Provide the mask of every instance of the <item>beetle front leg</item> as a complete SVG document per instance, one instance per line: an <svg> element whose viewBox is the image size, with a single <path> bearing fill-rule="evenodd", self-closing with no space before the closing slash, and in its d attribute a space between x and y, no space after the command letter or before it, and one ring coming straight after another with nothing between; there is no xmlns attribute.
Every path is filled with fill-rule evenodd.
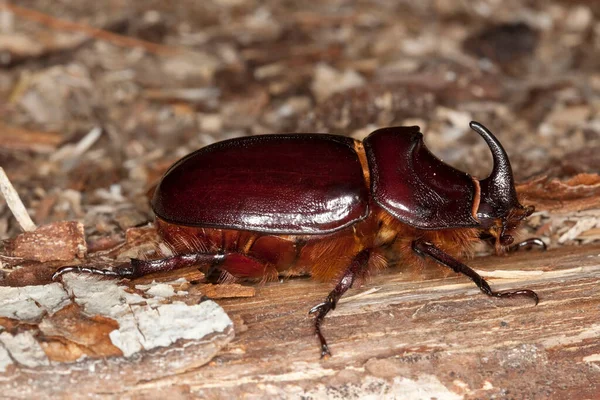
<svg viewBox="0 0 600 400"><path fill-rule="evenodd" d="M357 277L363 276L367 269L371 251L370 249L365 249L358 253L353 259L351 263L344 273L334 289L329 294L324 302L317 305L310 309L309 314L317 314L315 320L315 333L320 341L321 349L321 358L332 355L331 354L325 338L321 331L321 325L325 317L329 311L334 310L339 300L346 291L351 288Z"/></svg>
<svg viewBox="0 0 600 400"><path fill-rule="evenodd" d="M412 242L412 248L417 254L430 257L439 263L450 268L457 273L463 274L470 278L478 287L482 292L489 296L501 298L519 296L524 296L534 299L536 306L539 301L539 297L534 291L527 289L521 289L510 291L493 291L487 282L476 272L471 268L459 261L455 259L431 243L420 239Z"/></svg>
<svg viewBox="0 0 600 400"><path fill-rule="evenodd" d="M515 244L509 245L507 251L511 253L524 249L528 250L534 248L532 247L537 247L543 251L547 251L547 246L544 241L540 238L534 237L536 238L530 238ZM495 247L496 238L488 233L484 233L480 234L479 238L487 243L492 247Z"/></svg>
<svg viewBox="0 0 600 400"><path fill-rule="evenodd" d="M514 252L523 249L530 249L533 247L537 247L544 251L548 250L547 249L547 245L543 242L541 238L530 238L528 239L523 241L516 244L510 246L508 250L510 252Z"/></svg>

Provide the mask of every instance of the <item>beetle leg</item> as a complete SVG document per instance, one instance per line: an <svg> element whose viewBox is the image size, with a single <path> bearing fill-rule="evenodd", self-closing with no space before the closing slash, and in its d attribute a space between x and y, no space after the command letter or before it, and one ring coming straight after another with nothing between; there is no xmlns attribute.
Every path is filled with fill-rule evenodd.
<svg viewBox="0 0 600 400"><path fill-rule="evenodd" d="M346 291L351 288L356 278L362 276L366 271L371 251L370 249L365 249L358 253L353 259L351 263L344 273L334 289L329 294L324 302L313 307L309 310L309 314L317 314L315 320L315 333L320 341L321 349L321 358L332 355L331 354L325 338L321 331L321 325L325 317L329 311L334 310L339 300Z"/></svg>
<svg viewBox="0 0 600 400"><path fill-rule="evenodd" d="M69 272L94 274L118 278L135 278L157 272L165 272L197 265L202 265L206 267L203 271L207 277L216 271L221 269L236 278L262 278L271 279L276 272L269 264L250 256L233 252L228 253L218 252L214 253L193 253L181 254L156 260L131 259L129 263L123 264L112 270L83 266L72 266L59 268L53 275L51 279L56 280L62 275Z"/></svg>
<svg viewBox="0 0 600 400"><path fill-rule="evenodd" d="M524 296L534 299L536 306L539 301L539 297L534 291L527 289L521 289L510 291L493 291L487 282L476 272L471 268L450 256L433 244L420 239L412 242L412 248L417 254L430 257L439 263L448 267L457 273L462 273L471 279L478 287L482 292L489 296L502 298L505 297Z"/></svg>
<svg viewBox="0 0 600 400"><path fill-rule="evenodd" d="M215 263L221 262L225 259L226 255L222 253L191 253L187 254L176 255L162 259L156 260L151 260L131 259L130 263L121 265L113 270L82 266L69 266L60 268L52 275L52 279L56 280L62 275L69 272L94 274L119 278L134 278L155 272L165 272L177 269L193 266L198 264Z"/></svg>
<svg viewBox="0 0 600 400"><path fill-rule="evenodd" d="M547 246L542 240L541 238L530 238L523 241L512 245L508 247L508 252L514 252L524 248L528 250L535 246L540 248L544 251L547 250ZM496 246L495 245L496 238L488 233L485 232L479 235L479 237L482 240L486 242L492 247Z"/></svg>
<svg viewBox="0 0 600 400"><path fill-rule="evenodd" d="M509 252L514 252L524 248L526 249L530 249L535 246L540 248L540 249L544 251L547 250L547 245L540 239L542 238L530 238L528 239L513 245L509 247Z"/></svg>
<svg viewBox="0 0 600 400"><path fill-rule="evenodd" d="M95 267L81 266L65 266L67 267L62 267L55 271L52 276L52 280L56 280L62 275L70 272L79 273L83 273L99 275L111 277L121 277L124 273L118 271L122 268L120 266L115 270L104 269ZM127 265L122 267L127 270Z"/></svg>

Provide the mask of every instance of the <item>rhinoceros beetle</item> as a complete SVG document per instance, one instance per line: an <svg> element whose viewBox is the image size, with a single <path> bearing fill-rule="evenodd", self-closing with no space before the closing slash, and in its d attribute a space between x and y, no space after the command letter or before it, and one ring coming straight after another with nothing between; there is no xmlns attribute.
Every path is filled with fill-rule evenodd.
<svg viewBox="0 0 600 400"><path fill-rule="evenodd" d="M330 134L307 134L267 135L230 139L199 149L175 163L163 176L151 201L158 231L176 255L151 261L135 259L114 271L81 266L60 268L55 274L54 279L67 272L86 272L118 277L132 278L155 272L199 265L208 276L218 275L221 280L242 279L272 280L282 276L309 274L317 279L338 282L325 301L309 310L315 315L315 332L320 342L322 356L331 354L320 327L323 319L352 285L393 260L405 265L419 263L427 257L472 279L483 293L498 298L525 296L538 302L538 295L531 290L494 291L480 275L459 260L470 252L474 244L482 240L490 241L499 253L513 242L513 233L520 223L535 210L532 206L522 207L517 197L510 163L507 154L495 136L480 123L471 122L469 126L487 142L493 157L493 170L487 178L480 180L443 163L427 149L418 126L384 128L375 131L362 141ZM531 239L524 244L544 245L539 239Z"/></svg>

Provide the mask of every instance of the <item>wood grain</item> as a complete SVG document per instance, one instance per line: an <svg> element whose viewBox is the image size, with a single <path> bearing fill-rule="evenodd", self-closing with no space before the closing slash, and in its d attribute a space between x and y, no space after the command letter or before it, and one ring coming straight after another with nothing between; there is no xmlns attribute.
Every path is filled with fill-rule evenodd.
<svg viewBox="0 0 600 400"><path fill-rule="evenodd" d="M440 398L489 398L493 396L519 398L595 398L600 388L600 288L600 246L566 247L542 253L533 251L502 257L488 257L472 260L470 264L487 276L495 289L527 287L537 291L541 299L538 307L526 299L494 299L483 296L467 278L452 275L442 278L438 272L424 273L423 280L407 280L399 268L373 278L359 289L353 289L327 318L324 327L334 357L321 361L307 310L325 297L331 287L305 279L256 286L256 297L218 300L236 323L236 338L206 366L197 369L192 351L178 351L176 369L167 351L130 361L83 361L71 366L61 365L34 370L12 370L4 376L3 394L19 398L32 393L51 395L127 396L133 398L154 398L164 392L179 398L198 396L204 398L293 396L363 396L367 394L407 395L411 384L416 384L424 393L435 394ZM492 278L512 273L516 279ZM30 378L27 391L22 387ZM157 370L157 365L172 366Z"/></svg>

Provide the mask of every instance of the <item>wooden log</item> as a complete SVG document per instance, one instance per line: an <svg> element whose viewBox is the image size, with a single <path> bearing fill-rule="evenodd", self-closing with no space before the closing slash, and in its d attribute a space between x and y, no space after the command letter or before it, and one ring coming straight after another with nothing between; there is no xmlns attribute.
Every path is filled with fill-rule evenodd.
<svg viewBox="0 0 600 400"><path fill-rule="evenodd" d="M595 398L600 392L600 287L600 245L556 248L547 252L530 251L503 257L483 257L469 262L489 279L494 289L527 287L537 291L541 299L537 307L528 299L493 299L481 294L467 278L456 276L425 276L423 280L407 280L399 267L375 277L362 287L352 291L326 319L323 329L329 340L333 357L321 361L307 309L324 299L331 287L305 278L256 286L256 297L218 300L236 324L236 338L207 365L199 368L192 348L178 347L175 355L166 348L135 359L84 360L74 364L59 364L33 369L11 368L5 373L1 384L3 396L22 398L31 396L50 397L115 396L133 398L154 398L169 394L171 398L292 397L360 397L370 394L400 398L574 398ZM514 279L493 278L512 273Z"/></svg>

